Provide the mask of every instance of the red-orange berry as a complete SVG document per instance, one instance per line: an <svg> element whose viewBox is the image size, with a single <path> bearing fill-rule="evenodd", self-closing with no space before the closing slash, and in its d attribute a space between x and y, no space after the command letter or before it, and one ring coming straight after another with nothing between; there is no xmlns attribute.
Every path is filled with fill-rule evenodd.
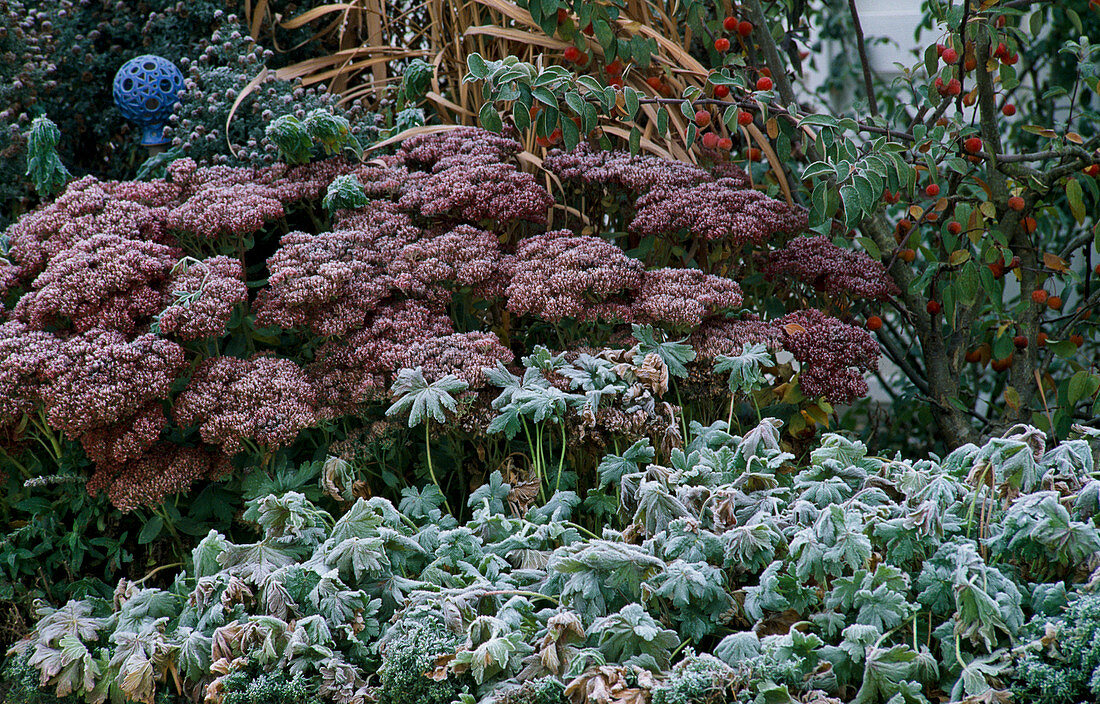
<svg viewBox="0 0 1100 704"><path fill-rule="evenodd" d="M903 218L899 220L896 226L896 231L900 234L905 234L909 232L912 226L912 222L908 218Z"/></svg>
<svg viewBox="0 0 1100 704"><path fill-rule="evenodd" d="M1031 298L1034 303L1039 304L1043 304L1047 302L1049 296L1048 292L1044 289L1035 289L1031 294Z"/></svg>
<svg viewBox="0 0 1100 704"><path fill-rule="evenodd" d="M1026 349L1028 345L1028 338L1023 335L1016 335L1013 339L1013 343L1016 348L1020 350Z"/></svg>
<svg viewBox="0 0 1100 704"><path fill-rule="evenodd" d="M964 145L966 151L973 153L981 152L982 148L982 140L976 136L974 137L970 137L965 140Z"/></svg>
<svg viewBox="0 0 1100 704"><path fill-rule="evenodd" d="M1007 205L1010 209L1018 212L1023 210L1025 206L1025 201L1022 197L1018 196L1013 196L1008 199Z"/></svg>
<svg viewBox="0 0 1100 704"><path fill-rule="evenodd" d="M957 51L953 48L947 47L943 52L941 57L945 63L950 64L954 64L958 59L958 55Z"/></svg>
<svg viewBox="0 0 1100 704"><path fill-rule="evenodd" d="M663 87L663 81L660 77L656 76L651 76L646 78L646 82L650 87L659 92L661 92Z"/></svg>
<svg viewBox="0 0 1100 704"><path fill-rule="evenodd" d="M614 61L607 65L606 72L610 75L615 75L613 76L621 75L623 71L623 65L620 59L617 57Z"/></svg>
<svg viewBox="0 0 1100 704"><path fill-rule="evenodd" d="M565 60L575 63L580 63L580 59L583 55L579 48L572 46L565 48L563 53Z"/></svg>
<svg viewBox="0 0 1100 704"><path fill-rule="evenodd" d="M737 121L739 125L744 126L751 124L753 121L753 116L750 112L742 110L738 112Z"/></svg>
<svg viewBox="0 0 1100 704"><path fill-rule="evenodd" d="M714 97L721 99L727 97L730 93L729 87L725 85L716 85L714 89Z"/></svg>
<svg viewBox="0 0 1100 704"><path fill-rule="evenodd" d="M953 77L946 85L945 91L948 95L957 96L961 93L962 86L959 80Z"/></svg>
<svg viewBox="0 0 1100 704"><path fill-rule="evenodd" d="M761 149L754 147L748 149L747 157L749 161L755 162L761 160L762 156Z"/></svg>
<svg viewBox="0 0 1100 704"><path fill-rule="evenodd" d="M718 142L718 148L724 151L728 151L732 150L733 144L732 140L729 138L721 138Z"/></svg>
<svg viewBox="0 0 1100 704"><path fill-rule="evenodd" d="M1003 114L1008 117L1014 116L1017 110L1014 104L1008 103L1004 104L1001 110Z"/></svg>
<svg viewBox="0 0 1100 704"><path fill-rule="evenodd" d="M1087 175L1094 177L1100 176L1100 164L1092 164L1084 168L1083 172Z"/></svg>
<svg viewBox="0 0 1100 704"><path fill-rule="evenodd" d="M940 188L937 184L933 183L926 186L925 191L926 195L933 198L938 196L940 192Z"/></svg>
<svg viewBox="0 0 1100 704"><path fill-rule="evenodd" d="M947 228L948 232L952 235L959 235L962 231L962 225L957 221L952 221L948 223Z"/></svg>
<svg viewBox="0 0 1100 704"><path fill-rule="evenodd" d="M993 370L1001 373L1011 367L1013 360L1013 356L1011 355L1002 359L994 360L990 363Z"/></svg>
<svg viewBox="0 0 1100 704"><path fill-rule="evenodd" d="M911 263L916 259L916 254L914 250L909 248L905 248L898 251L898 258L906 263Z"/></svg>
<svg viewBox="0 0 1100 704"><path fill-rule="evenodd" d="M1046 302L1048 307L1053 310L1058 310L1062 308L1063 302L1061 297L1057 296L1048 296Z"/></svg>
<svg viewBox="0 0 1100 704"><path fill-rule="evenodd" d="M883 326L883 322L880 317L876 316L872 316L867 319L866 324L866 328L870 331L875 331L879 330Z"/></svg>
<svg viewBox="0 0 1100 704"><path fill-rule="evenodd" d="M982 353L981 348L974 348L967 352L965 356L966 361L970 363L979 363L982 357Z"/></svg>
<svg viewBox="0 0 1100 704"><path fill-rule="evenodd" d="M715 50L721 53L728 51L730 47L730 43L728 39L724 37L721 37L715 40L714 45Z"/></svg>
<svg viewBox="0 0 1100 704"><path fill-rule="evenodd" d="M732 32L736 30L738 25L738 21L736 17L731 16L727 16L723 22L723 26L726 31Z"/></svg>
<svg viewBox="0 0 1100 704"><path fill-rule="evenodd" d="M713 149L717 147L719 139L718 135L712 132L708 132L702 136L702 140L703 146L710 149Z"/></svg>
<svg viewBox="0 0 1100 704"><path fill-rule="evenodd" d="M1084 337L1080 334L1072 334L1069 339L1078 349L1084 345Z"/></svg>
<svg viewBox="0 0 1100 704"><path fill-rule="evenodd" d="M695 122L698 127L702 128L710 124L711 120L711 115L709 111L705 110L698 110L695 115Z"/></svg>
<svg viewBox="0 0 1100 704"><path fill-rule="evenodd" d="M1029 216L1022 219L1021 224L1023 228L1026 233L1031 234L1035 232L1037 225L1037 221L1032 217Z"/></svg>
<svg viewBox="0 0 1100 704"><path fill-rule="evenodd" d="M766 76L763 76L758 79L756 83L756 87L758 91L767 91L772 89L773 83L772 79Z"/></svg>
<svg viewBox="0 0 1100 704"><path fill-rule="evenodd" d="M929 300L926 305L926 311L931 315L936 315L941 312L942 306L939 302L934 300Z"/></svg>
<svg viewBox="0 0 1100 704"><path fill-rule="evenodd" d="M1048 335L1044 332L1039 332L1037 336L1037 344L1041 347L1045 347L1047 343Z"/></svg>
<svg viewBox="0 0 1100 704"><path fill-rule="evenodd" d="M754 28L751 22L745 21L740 21L737 27L738 34L742 37L747 37L752 34Z"/></svg>

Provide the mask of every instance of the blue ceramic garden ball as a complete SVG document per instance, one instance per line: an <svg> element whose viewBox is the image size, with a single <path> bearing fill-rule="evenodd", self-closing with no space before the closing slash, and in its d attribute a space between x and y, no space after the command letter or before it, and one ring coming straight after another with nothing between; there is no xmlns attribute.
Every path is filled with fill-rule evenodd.
<svg viewBox="0 0 1100 704"><path fill-rule="evenodd" d="M142 128L142 144L148 146L165 144L168 140L163 137L163 129L179 99L179 93L184 87L184 78L182 73L171 61L155 55L143 55L127 61L115 74L113 85L114 101L124 116Z"/></svg>

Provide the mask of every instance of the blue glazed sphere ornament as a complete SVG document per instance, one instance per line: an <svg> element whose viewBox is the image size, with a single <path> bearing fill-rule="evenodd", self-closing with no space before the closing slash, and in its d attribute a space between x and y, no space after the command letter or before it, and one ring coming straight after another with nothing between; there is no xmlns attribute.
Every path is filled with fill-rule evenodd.
<svg viewBox="0 0 1100 704"><path fill-rule="evenodd" d="M179 99L179 93L184 87L184 78L182 73L171 61L155 55L143 55L127 61L115 74L113 85L114 100L124 117L142 127L142 145L149 146L163 145L169 141L163 137L163 129Z"/></svg>

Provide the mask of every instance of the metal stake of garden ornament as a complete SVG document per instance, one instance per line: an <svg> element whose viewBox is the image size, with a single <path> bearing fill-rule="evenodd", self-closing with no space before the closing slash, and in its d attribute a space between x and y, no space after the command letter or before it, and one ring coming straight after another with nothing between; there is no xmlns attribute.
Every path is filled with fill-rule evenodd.
<svg viewBox="0 0 1100 704"><path fill-rule="evenodd" d="M184 78L182 73L171 61L155 55L142 55L128 61L116 72L113 82L113 95L115 103L126 118L142 128L141 144L147 147L151 156L164 151L168 141L163 135L164 128L184 87Z"/></svg>

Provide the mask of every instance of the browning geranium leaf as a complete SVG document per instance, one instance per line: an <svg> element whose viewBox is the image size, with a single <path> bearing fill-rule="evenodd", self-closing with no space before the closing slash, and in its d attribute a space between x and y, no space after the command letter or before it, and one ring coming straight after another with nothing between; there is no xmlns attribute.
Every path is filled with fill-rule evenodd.
<svg viewBox="0 0 1100 704"><path fill-rule="evenodd" d="M695 359L696 353L691 347L682 340L673 342L665 340L658 341L657 336L664 334L657 331L650 325L632 325L633 338L639 342L638 351L635 356L635 364L641 363L647 353L656 352L674 377L683 378L687 376L687 369L685 365Z"/></svg>

